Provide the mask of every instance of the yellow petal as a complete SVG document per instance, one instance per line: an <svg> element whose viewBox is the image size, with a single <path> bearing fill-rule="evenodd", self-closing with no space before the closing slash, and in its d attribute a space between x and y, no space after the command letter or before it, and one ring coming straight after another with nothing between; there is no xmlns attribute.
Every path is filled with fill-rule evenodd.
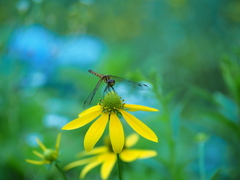
<svg viewBox="0 0 240 180"><path fill-rule="evenodd" d="M116 153L120 153L122 151L124 144L124 133L122 125L119 119L115 113L112 113L110 117L110 122L109 129L111 142L113 150Z"/></svg>
<svg viewBox="0 0 240 180"><path fill-rule="evenodd" d="M36 140L38 144L41 148L44 152L47 148L44 146L44 144L39 140L41 139L36 138Z"/></svg>
<svg viewBox="0 0 240 180"><path fill-rule="evenodd" d="M78 157L82 157L86 156L99 154L104 153L106 153L108 150L109 149L105 146L100 146L102 147L98 147L93 149L89 152L83 151L79 153L78 152Z"/></svg>
<svg viewBox="0 0 240 180"><path fill-rule="evenodd" d="M132 135L127 136L126 140L125 145L127 148L134 146L137 142L139 138L139 136L135 133L130 134Z"/></svg>
<svg viewBox="0 0 240 180"><path fill-rule="evenodd" d="M147 139L155 142L158 142L158 139L156 135L151 129L138 119L129 113L123 110L120 110L120 111L124 118L134 131L136 131L138 134Z"/></svg>
<svg viewBox="0 0 240 180"><path fill-rule="evenodd" d="M81 117L79 116L84 116L88 114L90 114L95 112L101 110L101 106L99 105L95 105L97 106L94 106L85 110L85 111L82 112L77 116Z"/></svg>
<svg viewBox="0 0 240 180"><path fill-rule="evenodd" d="M139 105L129 104L125 104L124 107L125 108L129 109L126 111L160 111L158 109L152 108L145 106Z"/></svg>
<svg viewBox="0 0 240 180"><path fill-rule="evenodd" d="M112 153L109 153L105 159L101 168L101 178L104 179L108 179L109 176L116 162L116 154Z"/></svg>
<svg viewBox="0 0 240 180"><path fill-rule="evenodd" d="M153 157L157 155L157 152L152 150L139 150L129 149L125 149L120 153L120 157L123 161L127 162L131 162L137 159L143 159Z"/></svg>
<svg viewBox="0 0 240 180"><path fill-rule="evenodd" d="M122 161L126 162L130 162L136 160L138 158L138 154L134 151L132 151L134 150L130 151L126 149L125 149L120 153L120 157Z"/></svg>
<svg viewBox="0 0 240 180"><path fill-rule="evenodd" d="M144 159L152 157L157 156L157 152L153 150L138 150L139 152L139 159Z"/></svg>
<svg viewBox="0 0 240 180"><path fill-rule="evenodd" d="M99 111L95 111L94 113L88 114L84 116L82 116L74 120L73 120L67 124L61 129L66 130L70 130L79 128L87 124L93 120L101 114L101 110L97 110Z"/></svg>
<svg viewBox="0 0 240 180"><path fill-rule="evenodd" d="M37 156L43 159L44 159L44 155L34 150L33 153Z"/></svg>
<svg viewBox="0 0 240 180"><path fill-rule="evenodd" d="M58 152L60 144L61 137L61 133L58 133L57 139L56 142L56 147L55 145L57 152Z"/></svg>
<svg viewBox="0 0 240 180"><path fill-rule="evenodd" d="M102 163L102 161L98 160L95 161L85 166L81 172L80 177L80 178L84 178L89 171L98 165Z"/></svg>
<svg viewBox="0 0 240 180"><path fill-rule="evenodd" d="M107 124L109 118L109 114L107 113L103 113L102 116L97 119L91 126L88 130L85 136L84 141L84 147L87 152L91 151L91 150L100 138L102 135L104 131Z"/></svg>
<svg viewBox="0 0 240 180"><path fill-rule="evenodd" d="M42 161L38 161L27 159L26 158L26 162L33 164L38 165L46 164L48 162Z"/></svg>
<svg viewBox="0 0 240 180"><path fill-rule="evenodd" d="M75 161L71 163L70 163L63 168L64 170L65 171L66 171L75 167L90 163L91 162L93 162L97 160L97 157L93 157L85 159L81 160Z"/></svg>

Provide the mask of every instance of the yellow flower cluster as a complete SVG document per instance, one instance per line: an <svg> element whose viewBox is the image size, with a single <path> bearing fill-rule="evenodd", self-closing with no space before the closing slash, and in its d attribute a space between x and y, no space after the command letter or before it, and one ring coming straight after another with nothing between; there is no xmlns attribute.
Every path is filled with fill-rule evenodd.
<svg viewBox="0 0 240 180"><path fill-rule="evenodd" d="M80 113L78 118L72 121L65 125L62 129L65 130L71 130L79 128L91 122L96 119L96 121L91 125L86 134L84 140L84 147L86 151L79 154L79 157L85 157L86 158L70 163L63 169L68 170L77 166L86 165L83 169L80 174L80 178L84 178L87 173L96 166L101 165L101 179L107 179L115 164L117 160L117 154L119 154L120 159L125 162L130 162L135 160L153 157L157 155L157 152L153 150L128 149L137 143L139 137L136 133L128 136L125 141L124 130L120 118L123 117L133 130L143 137L154 142L158 142L158 139L155 133L146 125L134 116L126 111L159 111L156 109L144 106L131 104L125 104L121 99L116 92L110 91L99 104L88 109ZM109 121L109 132L110 140L108 140L105 146L94 148L95 145L101 137L104 132ZM92 156L87 158L87 156Z"/></svg>
<svg viewBox="0 0 240 180"><path fill-rule="evenodd" d="M123 117L133 130L143 137L154 142L158 142L158 139L155 133L146 125L141 121L126 111L159 111L156 109L139 105L128 104L124 104L116 92L111 91L106 95L101 103L86 110L79 114L79 117L65 125L62 129L65 130L70 130L82 127L97 118L97 119L91 126L87 132L84 139L84 147L87 152L90 152L102 135L105 129L108 122L109 122L109 130L110 138L113 150L115 153L119 153L122 151L124 144L124 132L121 121L120 122L119 116L123 116Z"/></svg>
<svg viewBox="0 0 240 180"><path fill-rule="evenodd" d="M101 178L106 179L108 178L117 160L126 162L130 162L135 160L153 157L157 155L157 152L153 150L147 150L131 149L132 146L136 144L139 138L138 134L147 139L154 142L158 142L158 139L156 135L150 128L137 118L128 112L139 111L159 111L156 109L140 105L126 104L121 99L116 92L110 91L100 103L80 113L78 118L65 125L62 129L65 130L70 130L79 128L93 121L94 121L88 130L84 138L84 147L86 151L80 153L78 157L85 158L71 163L65 166L64 170L68 170L77 166L85 165L80 174L80 178L84 178L88 172L96 166L101 165ZM58 134L55 150L46 148L42 142L37 138L37 142L43 151L42 154L34 150L33 153L42 159L39 161L26 159L27 162L38 165L45 164L50 164L56 161L58 157L61 134ZM94 148L95 145L103 134L109 122L109 138L105 142L105 146ZM125 133L120 118L123 118L136 133L130 135L125 138Z"/></svg>
<svg viewBox="0 0 240 180"><path fill-rule="evenodd" d="M43 154L40 153L34 150L33 153L37 156L41 158L43 160L38 161L34 160L26 159L26 162L37 165L48 164L52 163L53 161L57 160L59 152L59 148L61 136L60 132L57 137L57 139L56 143L55 148L54 150L50 149L47 149L43 143L37 138L36 139L37 142L40 147L43 151Z"/></svg>
<svg viewBox="0 0 240 180"><path fill-rule="evenodd" d="M91 150L91 152L86 152L84 151L78 154L79 157L83 157L92 156L90 157L73 162L64 167L65 171L78 166L85 165L83 169L80 174L80 178L84 178L89 171L95 167L99 165L101 165L101 178L104 179L108 179L109 176L117 160L117 154L112 151L111 142L107 141L105 146L98 147ZM129 149L137 143L139 136L135 133L127 137L124 145L124 149L119 153L120 159L125 162L131 162L138 159L143 159L153 157L157 155L157 152L153 150L149 150Z"/></svg>

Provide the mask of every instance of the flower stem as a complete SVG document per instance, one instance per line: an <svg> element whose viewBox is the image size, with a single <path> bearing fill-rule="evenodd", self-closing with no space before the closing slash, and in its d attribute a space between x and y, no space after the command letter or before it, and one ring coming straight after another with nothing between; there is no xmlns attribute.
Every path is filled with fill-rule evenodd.
<svg viewBox="0 0 240 180"><path fill-rule="evenodd" d="M62 176L64 180L67 180L67 178L61 167L56 163L55 165L58 170Z"/></svg>
<svg viewBox="0 0 240 180"><path fill-rule="evenodd" d="M122 180L122 174L121 161L119 155L119 153L117 153L118 169L118 172L119 180Z"/></svg>
<svg viewBox="0 0 240 180"><path fill-rule="evenodd" d="M205 143L204 145L205 142L199 142L199 163L200 177L201 180L206 180L205 163L204 160L204 147Z"/></svg>

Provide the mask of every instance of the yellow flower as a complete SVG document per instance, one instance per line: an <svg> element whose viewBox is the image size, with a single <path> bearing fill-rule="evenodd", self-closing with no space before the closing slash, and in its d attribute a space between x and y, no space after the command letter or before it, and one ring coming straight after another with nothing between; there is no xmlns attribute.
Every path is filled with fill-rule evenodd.
<svg viewBox="0 0 240 180"><path fill-rule="evenodd" d="M119 116L122 116L131 127L135 131L142 136L147 139L158 143L158 139L156 135L151 129L138 119L126 111L159 111L156 109L144 106L131 104L124 104L123 102L116 92L110 91L104 98L101 103L86 110L79 114L79 117L65 125L62 129L65 130L70 130L74 129L79 128L89 123L95 119L95 118L99 117L91 126L88 130L85 136L84 141L84 147L87 152L91 151L91 150L95 145L102 135L109 120L109 132L112 146L114 153L121 153L124 143L124 132Z"/></svg>
<svg viewBox="0 0 240 180"><path fill-rule="evenodd" d="M66 171L72 168L83 165L86 165L83 169L80 174L80 178L84 178L89 171L95 167L99 165L101 165L101 169L100 171L102 180L103 179L108 179L109 176L117 160L117 156L118 155L113 152L111 144L109 140L108 140L106 146L96 147L98 148L93 148L91 152L87 152L83 151L84 152L79 153L79 157L84 157L92 155L95 155L85 159L79 160L71 163L65 166L64 169ZM121 160L125 162L131 162L138 159L144 159L156 156L157 152L153 150L149 150L129 149L129 148L133 146L137 143L138 139L138 135L134 133L127 137L125 142L124 149L119 154Z"/></svg>
<svg viewBox="0 0 240 180"><path fill-rule="evenodd" d="M34 160L26 159L26 162L37 165L48 164L52 163L54 161L58 158L59 150L60 141L61 137L61 135L59 132L57 139L55 147L55 150L49 149L47 149L41 141L37 138L36 139L37 142L40 147L43 151L43 154L40 153L34 150L33 153L37 156L41 158L43 160L38 161Z"/></svg>

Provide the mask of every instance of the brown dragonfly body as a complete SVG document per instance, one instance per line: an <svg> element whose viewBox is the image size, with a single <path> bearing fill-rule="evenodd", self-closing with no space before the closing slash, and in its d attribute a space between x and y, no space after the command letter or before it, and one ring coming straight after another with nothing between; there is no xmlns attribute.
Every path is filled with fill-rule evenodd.
<svg viewBox="0 0 240 180"><path fill-rule="evenodd" d="M90 73L95 75L100 78L100 79L96 85L94 89L88 97L84 103L84 107L86 105L90 105L91 101L92 103L93 98L99 87L102 81L104 81L107 85L104 90L104 93L112 91L116 91L115 90L113 86L115 85L115 79L118 82L122 82L135 88L139 88L142 89L147 88L149 87L145 84L135 82L127 80L124 79L116 76L110 75L106 75L97 73L91 70L88 70Z"/></svg>
<svg viewBox="0 0 240 180"><path fill-rule="evenodd" d="M100 79L100 84L103 80L107 85L107 87L113 87L114 83L115 85L115 80L113 79L111 79L111 75L109 75L99 74L91 70L89 70L89 72L99 77Z"/></svg>

